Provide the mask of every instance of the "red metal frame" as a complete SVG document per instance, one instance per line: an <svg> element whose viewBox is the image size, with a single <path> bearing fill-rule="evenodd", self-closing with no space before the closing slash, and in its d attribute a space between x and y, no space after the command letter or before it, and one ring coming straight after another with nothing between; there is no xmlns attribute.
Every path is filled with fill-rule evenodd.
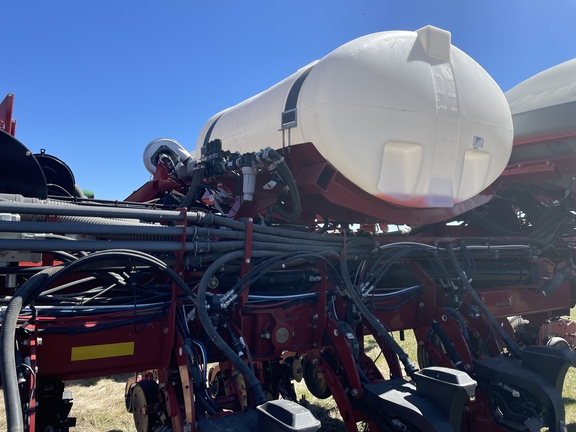
<svg viewBox="0 0 576 432"><path fill-rule="evenodd" d="M566 131L568 132L557 133L544 135L535 137L530 137L521 139L517 139L513 142L514 147L520 147L538 145L545 144L553 142L576 138L576 131Z"/></svg>
<svg viewBox="0 0 576 432"><path fill-rule="evenodd" d="M13 114L14 96L13 94L8 94L3 100L0 104L0 129L3 130L12 135L15 136L16 130L16 121L12 117Z"/></svg>
<svg viewBox="0 0 576 432"><path fill-rule="evenodd" d="M152 320L140 330L132 323L118 327L106 328L106 324L114 324L120 321L134 319L134 311L93 316L88 320L84 317L67 317L54 319L39 317L35 326L31 329L39 332L43 342L37 346L37 362L39 376L57 376L64 380L72 380L132 372L139 370L158 369L168 366L170 354L173 346L174 325L170 318L172 314ZM132 345L127 347L117 346L121 351L117 354L112 353L107 357L99 357L97 353L91 358L82 358L73 354L80 349L89 350L114 350L109 344L125 344L126 342ZM84 331L96 326L103 326L102 330L88 332ZM150 347L158 347L151 351ZM175 304L169 308L175 309ZM59 333L50 333L51 330Z"/></svg>
<svg viewBox="0 0 576 432"><path fill-rule="evenodd" d="M349 181L332 167L320 154L311 142L291 147L290 152L284 152L283 155L295 178L300 196L303 214L302 221L311 222L318 215L334 220L354 222L363 224L384 222L413 225L444 221L484 204L492 198L492 191L487 190L472 198L449 208L432 208L420 209L400 207L386 202L366 192ZM259 199L249 202L244 202L235 217L237 218L254 217L275 203L278 192L274 189L269 191L262 190L262 186L270 180L261 174L257 180L256 190L259 190ZM229 189L234 190L236 186L229 184Z"/></svg>
<svg viewBox="0 0 576 432"><path fill-rule="evenodd" d="M140 371L143 378L158 382L174 432L194 432L196 413L195 397L185 339L176 329L176 308L182 307L181 290L173 283L170 301L163 314L152 319L140 328L135 327L134 318L145 315L146 311L124 311L90 316L64 317L39 317L27 327L29 334L19 336L23 354L29 356L31 367L38 368L37 378L56 377L67 380L127 372ZM311 301L281 301L263 306L248 304L249 287L243 291L232 315L229 329L220 333L227 339L229 330L242 337L251 354L251 360L258 379L265 384L264 367L265 362L284 362L291 356L303 356L319 368L340 410L348 432L358 432L356 422L365 418L362 411L363 385L350 341L326 308L329 296L334 296L337 317L343 317L353 309L352 302L340 293L327 276L327 267L315 264L321 279L306 291L318 295ZM317 151L311 142L293 147L283 155L295 176L302 200L303 215L301 221L310 222L318 216L328 216L328 220L359 221L367 224L385 221L420 224L446 220L486 203L502 183L551 180L576 172L576 156L563 156L532 160L509 165L499 180L483 194L448 209L411 209L394 206L362 191L337 172ZM368 299L381 308L372 314L391 331L413 329L419 345L437 366L455 367L450 358L428 335L434 321L445 332L461 360L464 371L473 372L475 359L502 353L503 344L484 317L462 312L463 319L455 319L443 309L454 299L422 268L417 257L401 261L422 286L422 293L401 304L397 298ZM539 336L540 343L554 334L562 334L562 324L549 323L548 319L564 312L573 304L576 291L567 280L552 295L543 296L541 287L555 271L555 263L519 255L515 258L539 266L540 279L524 285L480 286L476 290L483 302L508 333L513 334L507 316L526 315L533 324L543 326ZM234 208L234 218L247 218L244 253L239 272L241 277L252 269L253 219L276 201L278 191L261 191L257 199ZM475 403L469 403L463 421L468 432L487 430L498 432L503 430L491 417L488 397L483 389L477 389ZM131 195L130 200L147 201L169 193L183 191L182 185L171 179L168 167L159 162L153 179ZM364 335L372 334L382 350L392 377L402 377L403 370L398 358L380 334L366 322L358 322L353 330L362 348ZM217 400L224 408L239 412L252 402L243 377L233 382ZM189 281L200 274L182 268L188 224L183 221L181 239L182 249L176 253L175 271ZM575 138L576 131L516 141L514 146L521 147ZM0 116L8 133L15 133L15 123L12 119L13 96L9 95L0 105ZM360 352L359 365L372 382L383 380L382 374L364 352ZM234 376L236 366L211 346L209 356L229 378ZM461 322L465 322L473 338L484 342L482 347L471 347L462 335ZM465 227L458 235L483 236L482 227ZM227 176L215 181L232 190L237 178ZM436 245L441 241L433 237L415 237L421 244ZM30 408L35 407L36 382L30 380L27 384L33 396ZM457 241L445 226L441 243ZM379 237L379 243L398 242L404 238ZM258 191L268 179L261 174L256 182ZM196 336L205 335L197 319L194 331ZM474 302L468 293L459 299L470 306ZM32 423L28 430L34 431L34 412L32 408ZM159 409L160 402L144 409ZM44 264L53 265L48 254ZM177 368L179 380L172 376ZM571 336L567 328L562 335Z"/></svg>

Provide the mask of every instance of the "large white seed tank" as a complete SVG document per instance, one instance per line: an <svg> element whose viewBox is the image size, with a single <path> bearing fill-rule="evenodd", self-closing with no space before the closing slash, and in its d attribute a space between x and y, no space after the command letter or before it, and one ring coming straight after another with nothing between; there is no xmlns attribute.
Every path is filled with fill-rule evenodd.
<svg viewBox="0 0 576 432"><path fill-rule="evenodd" d="M492 183L501 173L507 164L512 147L513 129L508 103L499 87L475 61L451 44L450 32L429 26L415 32L391 31L367 35L345 44L318 61L311 63L269 89L212 117L201 130L196 149L198 159L203 145L211 139L221 139L225 149L242 153L257 151L268 146L278 149L284 145L311 142L329 163L356 186L381 199L401 206L418 208L449 207L473 197Z"/></svg>

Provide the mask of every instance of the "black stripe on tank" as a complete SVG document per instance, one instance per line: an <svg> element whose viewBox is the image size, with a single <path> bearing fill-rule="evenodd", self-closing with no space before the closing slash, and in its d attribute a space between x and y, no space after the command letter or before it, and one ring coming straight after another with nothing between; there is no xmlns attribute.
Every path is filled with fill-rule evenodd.
<svg viewBox="0 0 576 432"><path fill-rule="evenodd" d="M216 124L220 118L221 118L224 113L223 113L215 119L207 131L203 142L203 147L205 147L210 140L211 134Z"/></svg>
<svg viewBox="0 0 576 432"><path fill-rule="evenodd" d="M282 125L296 122L296 111L295 111L300 91L304 82L314 65L312 65L307 69L296 79L291 88L288 95L286 100L285 109L282 115Z"/></svg>

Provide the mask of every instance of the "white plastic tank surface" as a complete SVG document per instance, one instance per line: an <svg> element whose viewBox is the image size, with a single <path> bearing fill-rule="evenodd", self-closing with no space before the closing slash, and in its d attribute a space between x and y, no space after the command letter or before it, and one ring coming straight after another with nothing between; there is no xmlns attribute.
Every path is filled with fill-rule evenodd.
<svg viewBox="0 0 576 432"><path fill-rule="evenodd" d="M428 26L415 32L391 31L367 35L345 44L318 61L311 63L271 88L212 117L201 130L196 149L198 159L202 145L209 140L220 138L224 149L242 153L257 151L268 146L279 149L290 140L290 145L311 142L328 162L350 181L369 193L391 203L414 208L449 207L474 196L491 184L505 168L512 148L513 128L508 104L500 88L474 60L452 45L450 32Z"/></svg>
<svg viewBox="0 0 576 432"><path fill-rule="evenodd" d="M556 134L569 131L576 132L576 58L550 68L531 77L509 90L506 94L513 116L516 139L522 139L543 136L549 134Z"/></svg>

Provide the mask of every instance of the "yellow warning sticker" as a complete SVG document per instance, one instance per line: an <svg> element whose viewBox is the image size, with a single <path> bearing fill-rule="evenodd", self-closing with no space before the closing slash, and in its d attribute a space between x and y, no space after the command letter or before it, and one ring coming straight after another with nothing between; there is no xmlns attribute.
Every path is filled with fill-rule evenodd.
<svg viewBox="0 0 576 432"><path fill-rule="evenodd" d="M122 343L118 343L94 345L86 346L72 347L71 356L71 361L77 361L98 359L134 355L134 342L124 342Z"/></svg>

